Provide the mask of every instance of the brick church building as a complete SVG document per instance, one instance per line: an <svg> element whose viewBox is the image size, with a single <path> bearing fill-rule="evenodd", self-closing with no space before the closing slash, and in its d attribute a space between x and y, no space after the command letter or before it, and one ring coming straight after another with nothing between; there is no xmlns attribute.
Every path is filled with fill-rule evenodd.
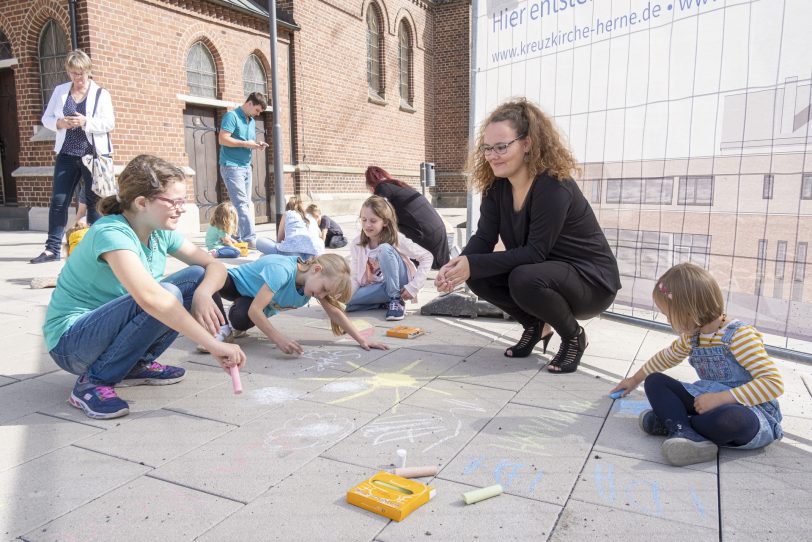
<svg viewBox="0 0 812 542"><path fill-rule="evenodd" d="M185 230L194 231L206 221L211 208L227 196L218 175L216 130L224 112L243 103L245 96L256 89L270 96L269 21L266 3L261 0L0 0L0 158L2 162L2 208L23 213L30 229L45 229L53 174L54 133L42 127L40 119L54 86L68 80L62 63L75 35L78 46L93 58L93 80L111 92L115 111L114 160L119 170L135 155L150 152L190 169ZM374 163L418 187L420 161L436 163L437 185L432 191L437 205L464 204L464 179L462 172L467 146L469 104L470 6L467 0L279 0L277 8L279 102L257 120L257 138L271 143L272 109L279 113L282 130L286 195L298 194L334 213L356 212L366 193L363 181L364 168ZM254 200L257 223L274 220L272 150L254 157Z"/></svg>

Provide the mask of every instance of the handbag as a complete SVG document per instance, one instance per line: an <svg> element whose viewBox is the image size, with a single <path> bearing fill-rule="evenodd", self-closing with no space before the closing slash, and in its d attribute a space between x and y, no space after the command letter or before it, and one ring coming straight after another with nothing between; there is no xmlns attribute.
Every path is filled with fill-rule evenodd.
<svg viewBox="0 0 812 542"><path fill-rule="evenodd" d="M109 156L100 155L97 150L95 143L95 136L91 133L92 155L83 155L82 160L84 164L92 174L92 189L95 194L102 198L113 196L118 194L118 185L115 175L113 159ZM102 88L98 88L92 115L90 116L95 116Z"/></svg>

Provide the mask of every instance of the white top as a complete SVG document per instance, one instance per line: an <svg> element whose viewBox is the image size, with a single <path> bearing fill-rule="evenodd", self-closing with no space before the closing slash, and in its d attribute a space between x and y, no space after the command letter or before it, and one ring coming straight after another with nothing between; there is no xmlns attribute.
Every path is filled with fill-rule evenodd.
<svg viewBox="0 0 812 542"><path fill-rule="evenodd" d="M100 87L92 80L90 80L86 101L86 123L83 129L89 142L93 144L92 133L98 154L112 154L112 147L108 133L114 130L115 120L111 97L108 91L102 89L100 94L98 107L96 107L96 97L97 91ZM57 154L61 151L67 130L56 128L57 120L64 118L63 110L72 85L72 81L56 86L41 120L43 126L57 133L54 150ZM93 116L94 108L97 110Z"/></svg>

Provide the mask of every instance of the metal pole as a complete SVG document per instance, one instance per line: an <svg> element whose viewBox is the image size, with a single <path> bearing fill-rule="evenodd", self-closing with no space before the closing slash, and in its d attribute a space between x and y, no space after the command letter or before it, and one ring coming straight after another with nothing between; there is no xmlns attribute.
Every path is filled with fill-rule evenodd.
<svg viewBox="0 0 812 542"><path fill-rule="evenodd" d="M73 50L78 49L78 36L76 18L76 0L69 0L69 15L71 30L71 36L72 46Z"/></svg>
<svg viewBox="0 0 812 542"><path fill-rule="evenodd" d="M472 0L471 5L472 12L471 17L471 28L470 67L471 71L469 85L469 147L474 144L476 132L475 118L477 66L477 51L479 0ZM467 187L466 204L466 234L465 243L467 244L474 232L475 226L479 218L479 213L480 195L475 193L470 186Z"/></svg>
<svg viewBox="0 0 812 542"><path fill-rule="evenodd" d="M281 112L278 89L277 33L276 0L268 0L270 37L272 108L273 126L272 130L273 146L275 220L278 233L281 215L283 217L285 204L284 197L284 187L282 149L280 116Z"/></svg>

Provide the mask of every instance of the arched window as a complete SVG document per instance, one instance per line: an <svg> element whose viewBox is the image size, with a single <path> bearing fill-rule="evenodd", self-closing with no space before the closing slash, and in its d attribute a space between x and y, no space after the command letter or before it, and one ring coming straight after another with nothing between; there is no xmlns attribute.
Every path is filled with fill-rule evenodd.
<svg viewBox="0 0 812 542"><path fill-rule="evenodd" d="M40 36L38 48L41 89L44 107L46 107L55 87L60 84L69 81L64 65L68 49L67 38L61 27L54 20L47 20Z"/></svg>
<svg viewBox="0 0 812 542"><path fill-rule="evenodd" d="M208 48L201 42L197 42L191 48L188 54L186 63L187 79L190 94L196 96L215 98L217 97L217 77L215 63L212 55Z"/></svg>
<svg viewBox="0 0 812 542"><path fill-rule="evenodd" d="M5 34L0 29L0 60L3 60L13 58L12 50L11 45Z"/></svg>
<svg viewBox="0 0 812 542"><path fill-rule="evenodd" d="M384 89L382 72L381 68L382 48L382 43L381 20L377 6L371 3L368 9L366 20L367 24L367 78L369 91L380 97L384 95L383 89Z"/></svg>
<svg viewBox="0 0 812 542"><path fill-rule="evenodd" d="M398 35L399 41L398 57L399 63L399 85L401 102L411 106L412 103L412 94L411 90L410 77L412 66L412 57L411 34L409 26L405 19L400 22Z"/></svg>
<svg viewBox="0 0 812 542"><path fill-rule="evenodd" d="M255 54L250 54L244 65L243 72L243 76L244 96L246 97L253 92L260 92L267 97L267 79L263 64Z"/></svg>

